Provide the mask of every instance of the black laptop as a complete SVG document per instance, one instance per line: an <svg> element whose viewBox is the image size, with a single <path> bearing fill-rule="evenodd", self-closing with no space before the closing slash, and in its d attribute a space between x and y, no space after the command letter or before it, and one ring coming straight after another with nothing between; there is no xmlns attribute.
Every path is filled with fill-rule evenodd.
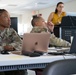
<svg viewBox="0 0 76 75"><path fill-rule="evenodd" d="M70 27L74 27L75 29L76 25L76 16L64 16L62 19L61 23L61 27L67 27L65 28Z"/></svg>
<svg viewBox="0 0 76 75"><path fill-rule="evenodd" d="M73 39L70 49L69 54L76 54L76 35L75 33Z"/></svg>

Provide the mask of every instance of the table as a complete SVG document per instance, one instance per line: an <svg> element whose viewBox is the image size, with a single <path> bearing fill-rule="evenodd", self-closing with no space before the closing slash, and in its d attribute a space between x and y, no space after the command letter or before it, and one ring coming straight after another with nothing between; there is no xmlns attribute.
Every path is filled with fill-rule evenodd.
<svg viewBox="0 0 76 75"><path fill-rule="evenodd" d="M57 60L63 60L61 59L65 60L63 59L69 59L70 58L75 59L76 57L76 56L72 55L60 55L56 56L52 55L45 55L37 57L30 57L21 55L11 54L6 55L8 54L2 55L0 53L0 73L1 71L5 71L18 70L31 69L40 68L44 68L50 63Z"/></svg>

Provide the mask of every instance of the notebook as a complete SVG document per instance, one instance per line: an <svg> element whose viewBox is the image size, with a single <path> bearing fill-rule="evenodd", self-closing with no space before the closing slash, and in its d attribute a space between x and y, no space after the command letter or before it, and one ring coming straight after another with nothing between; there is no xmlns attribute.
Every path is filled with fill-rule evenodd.
<svg viewBox="0 0 76 75"><path fill-rule="evenodd" d="M34 51L41 52L47 52L49 44L50 37L50 33L26 33L23 35L23 39L22 50L22 54L25 55L27 53L33 53Z"/></svg>

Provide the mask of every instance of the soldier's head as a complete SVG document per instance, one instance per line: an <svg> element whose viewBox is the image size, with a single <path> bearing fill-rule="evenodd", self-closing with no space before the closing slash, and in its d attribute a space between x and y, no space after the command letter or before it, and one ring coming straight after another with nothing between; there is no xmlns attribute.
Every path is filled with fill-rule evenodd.
<svg viewBox="0 0 76 75"><path fill-rule="evenodd" d="M33 27L36 26L46 26L46 23L44 19L40 16L35 15L34 17L33 15L33 18L31 22L31 23Z"/></svg>
<svg viewBox="0 0 76 75"><path fill-rule="evenodd" d="M8 11L4 9L0 9L0 27L6 28L10 27L11 21L10 20L10 16L8 12L6 12Z"/></svg>

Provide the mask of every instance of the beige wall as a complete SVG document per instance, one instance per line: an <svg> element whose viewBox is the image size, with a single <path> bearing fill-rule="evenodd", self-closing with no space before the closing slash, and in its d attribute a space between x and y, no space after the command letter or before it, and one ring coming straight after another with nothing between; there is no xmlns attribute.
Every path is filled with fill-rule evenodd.
<svg viewBox="0 0 76 75"><path fill-rule="evenodd" d="M23 14L19 15L14 15L18 17L18 21L20 25L18 26L22 25L23 27L23 32L30 32L30 31L32 27L31 26L32 12L33 11L25 11ZM36 15L37 13L41 13L42 14L44 19L47 21L49 14L55 10L56 5L45 9L44 9L36 11ZM71 2L65 3L65 11L68 12L76 12L76 0L72 0Z"/></svg>

